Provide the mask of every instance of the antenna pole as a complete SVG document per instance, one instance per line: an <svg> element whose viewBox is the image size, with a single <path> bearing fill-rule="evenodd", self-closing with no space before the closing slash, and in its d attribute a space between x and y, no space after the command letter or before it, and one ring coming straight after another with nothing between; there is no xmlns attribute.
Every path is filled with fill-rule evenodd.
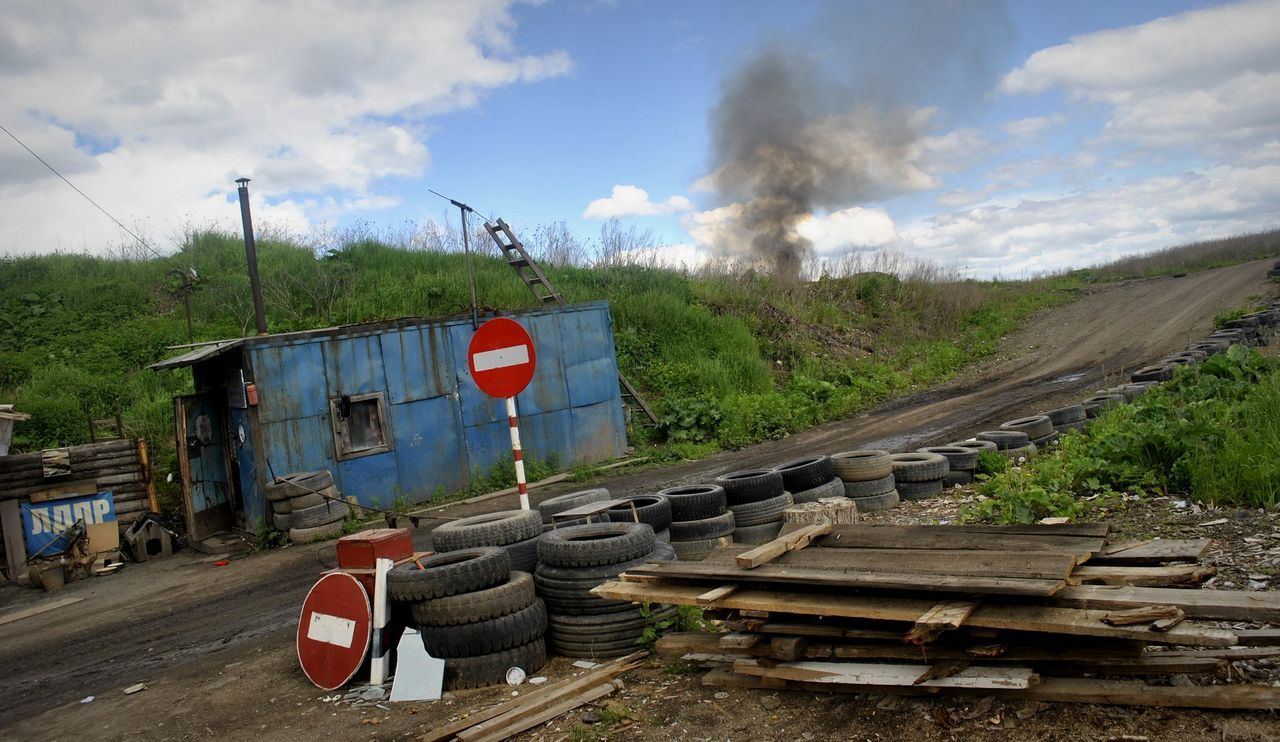
<svg viewBox="0 0 1280 742"><path fill-rule="evenodd" d="M469 237L467 221L467 214L476 212L473 208L466 204L443 195L431 189L427 189L432 193L445 199L460 209L462 225L462 232L468 279L471 312L474 329L479 327L476 289L471 254L469 248Z"/></svg>

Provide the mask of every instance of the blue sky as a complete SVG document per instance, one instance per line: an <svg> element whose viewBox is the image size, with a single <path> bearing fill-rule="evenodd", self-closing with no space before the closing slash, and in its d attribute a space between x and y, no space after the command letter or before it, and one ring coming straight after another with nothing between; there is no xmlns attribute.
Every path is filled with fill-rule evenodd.
<svg viewBox="0 0 1280 742"><path fill-rule="evenodd" d="M1275 2L848 2L479 1L313 5L309 10L246 2L109 7L96 3L24 3L0 20L0 121L128 225L169 251L192 226L236 227L233 178L250 176L261 221L303 234L355 222L391 229L441 219L448 207L425 190L433 187L526 230L560 220L584 238L596 235L607 217L655 234L658 260L695 264L712 255L755 258L743 215L752 198L717 169L710 118L726 81L764 49L781 48L808 59L818 82L852 92L823 99L821 113L800 126L814 151L844 148L834 168L866 166L869 196L832 195L807 206L795 230L828 265L884 250L932 260L977 275L1019 275L1092 263L1180 242L1277 226L1280 185L1280 5ZM0 136L0 252L111 251L122 233L8 140ZM895 151L858 166L891 133ZM892 109L908 125L885 124Z"/></svg>

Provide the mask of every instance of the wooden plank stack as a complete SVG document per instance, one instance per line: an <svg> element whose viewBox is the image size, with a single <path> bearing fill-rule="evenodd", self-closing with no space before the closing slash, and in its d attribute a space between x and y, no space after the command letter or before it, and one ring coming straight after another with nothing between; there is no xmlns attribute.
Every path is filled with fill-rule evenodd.
<svg viewBox="0 0 1280 742"><path fill-rule="evenodd" d="M753 548L722 547L701 563L654 563L632 569L593 591L609 599L702 606L724 619L728 634L681 634L662 638L657 648L712 667L704 683L721 686L877 693L973 693L1058 701L1219 708L1280 708L1280 688L1231 684L1149 684L1144 678L1177 674L1214 674L1232 661L1280 657L1280 647L1241 645L1274 643L1274 631L1234 632L1209 623L1215 620L1280 622L1280 593L1195 590L1214 570L1197 563L1209 540L1109 543L1107 524L1040 526L903 526L791 524L773 542Z"/></svg>

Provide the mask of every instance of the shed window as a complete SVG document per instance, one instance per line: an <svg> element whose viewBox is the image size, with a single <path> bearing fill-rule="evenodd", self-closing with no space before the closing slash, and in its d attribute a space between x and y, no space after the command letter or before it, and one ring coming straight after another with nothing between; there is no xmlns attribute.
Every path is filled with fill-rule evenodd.
<svg viewBox="0 0 1280 742"><path fill-rule="evenodd" d="M331 414L336 453L339 460L379 453L392 450L386 424L386 411L384 395L380 393L344 396L330 400Z"/></svg>

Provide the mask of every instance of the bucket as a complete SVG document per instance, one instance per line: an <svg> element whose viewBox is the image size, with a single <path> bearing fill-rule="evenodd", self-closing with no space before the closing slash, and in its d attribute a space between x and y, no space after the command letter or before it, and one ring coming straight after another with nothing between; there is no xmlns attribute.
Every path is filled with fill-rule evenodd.
<svg viewBox="0 0 1280 742"><path fill-rule="evenodd" d="M39 580L41 585L45 591L50 592L55 591L63 587L65 583L65 575L63 567L60 562L48 566L39 572Z"/></svg>

